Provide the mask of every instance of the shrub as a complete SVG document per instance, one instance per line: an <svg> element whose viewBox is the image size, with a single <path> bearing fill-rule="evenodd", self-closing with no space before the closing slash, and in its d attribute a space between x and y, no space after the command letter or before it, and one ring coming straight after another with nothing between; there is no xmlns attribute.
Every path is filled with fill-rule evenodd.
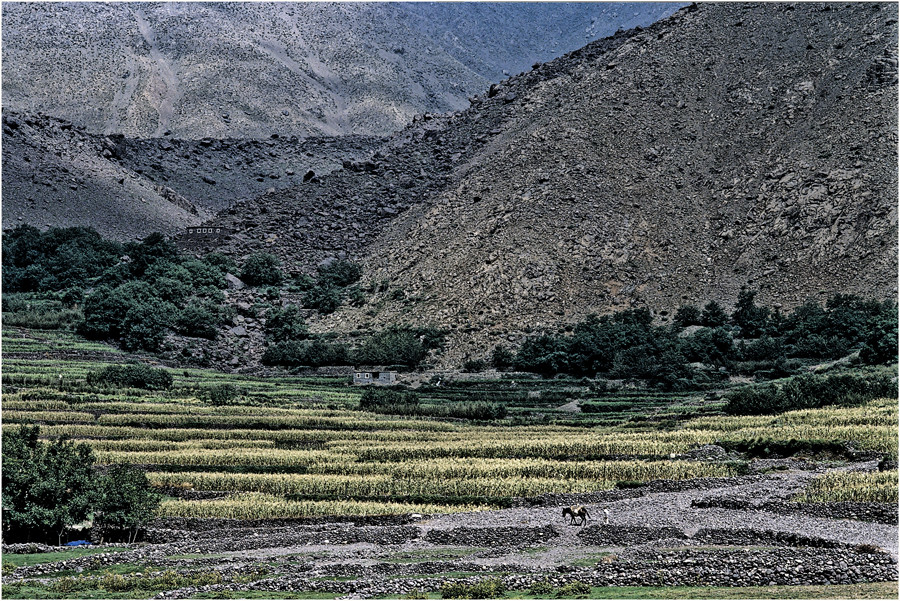
<svg viewBox="0 0 900 601"><path fill-rule="evenodd" d="M343 298L343 294L340 289L332 285L319 283L307 291L303 298L304 307L317 310L320 314L330 314L336 311L341 305Z"/></svg>
<svg viewBox="0 0 900 601"><path fill-rule="evenodd" d="M674 317L674 323L679 327L684 328L693 325L702 325L701 311L697 307L690 305L680 306Z"/></svg>
<svg viewBox="0 0 900 601"><path fill-rule="evenodd" d="M510 369L513 365L515 357L513 353L506 347L498 345L494 349L492 353L491 360L493 367L499 371Z"/></svg>
<svg viewBox="0 0 900 601"><path fill-rule="evenodd" d="M268 341L273 342L280 342L294 340L299 340L307 337L308 333L308 329L303 318L302 309L297 305L292 304L282 308L275 308L269 311L266 317L266 323L265 328Z"/></svg>
<svg viewBox="0 0 900 601"><path fill-rule="evenodd" d="M267 348L262 358L262 362L267 365L300 366L317 367L325 365L350 365L349 354L346 344L330 343L320 340L308 340L306 341L294 341L280 342Z"/></svg>
<svg viewBox="0 0 900 601"><path fill-rule="evenodd" d="M361 395L360 400L359 409L370 411L387 406L419 406L419 399L417 393L410 391L399 391L383 388L368 387Z"/></svg>
<svg viewBox="0 0 900 601"><path fill-rule="evenodd" d="M898 325L896 305L886 303L880 315L875 316L871 321L868 333L865 338L864 345L860 352L860 358L863 363L872 365L897 363L898 359Z"/></svg>
<svg viewBox="0 0 900 601"><path fill-rule="evenodd" d="M529 590L529 594L537 596L544 596L548 595L553 592L554 588L552 584L548 580L536 581L538 582L533 583Z"/></svg>
<svg viewBox="0 0 900 601"><path fill-rule="evenodd" d="M93 385L103 385L117 387L124 387L141 388L151 390L165 390L171 388L173 381L172 375L166 369L154 368L138 362L124 365L113 365L105 367L98 372L88 372L87 377L87 383Z"/></svg>
<svg viewBox="0 0 900 601"><path fill-rule="evenodd" d="M488 365L486 361L482 359L476 359L472 360L468 360L463 363L463 371L473 373L481 372L485 370Z"/></svg>
<svg viewBox="0 0 900 601"><path fill-rule="evenodd" d="M208 392L210 402L214 405L225 405L230 403L239 398L241 394L240 388L230 383L226 383L211 387Z"/></svg>
<svg viewBox="0 0 900 601"><path fill-rule="evenodd" d="M320 285L328 284L339 287L345 287L358 282L362 274L362 267L355 263L344 260L337 260L317 268L318 280Z"/></svg>
<svg viewBox="0 0 900 601"><path fill-rule="evenodd" d="M777 361L785 359L785 348L780 338L774 338L764 335L762 337L742 347L744 360L759 361Z"/></svg>
<svg viewBox="0 0 900 601"><path fill-rule="evenodd" d="M724 325L728 322L728 317L723 308L716 301L709 301L704 307L701 317L701 325L712 328L718 327Z"/></svg>
<svg viewBox="0 0 900 601"><path fill-rule="evenodd" d="M487 599L502 598L506 590L502 580L494 578L482 580L472 585L468 585L462 582L445 582L441 589L441 598L446 599Z"/></svg>
<svg viewBox="0 0 900 601"><path fill-rule="evenodd" d="M280 270L280 261L273 255L266 253L254 253L247 257L240 274L240 279L250 286L256 286L277 285L281 283L283 276Z"/></svg>
<svg viewBox="0 0 900 601"><path fill-rule="evenodd" d="M369 337L355 353L355 362L359 364L374 365L401 365L414 368L425 358L427 353L426 348L419 336L412 329L388 328Z"/></svg>
<svg viewBox="0 0 900 601"><path fill-rule="evenodd" d="M769 414L799 409L814 408L830 405L858 405L880 397L894 397L897 393L897 386L888 375L867 373L842 373L827 376L807 374L790 379L779 386L773 383L744 387L728 394L725 412L731 414Z"/></svg>
<svg viewBox="0 0 900 601"><path fill-rule="evenodd" d="M741 336L746 337L754 338L763 334L766 328L769 314L769 309L764 307L759 307L754 304L756 292L743 287L739 292L735 310L732 314L731 318L733 323L741 328Z"/></svg>
<svg viewBox="0 0 900 601"><path fill-rule="evenodd" d="M201 303L191 303L180 310L175 323L177 332L187 336L204 338L212 340L216 338L221 319L219 313L219 307Z"/></svg>
<svg viewBox="0 0 900 601"><path fill-rule="evenodd" d="M23 225L2 233L2 280L4 293L35 291L57 291L72 287L84 287L90 285L92 280L117 263L123 252L123 246L116 242L105 240L92 228L50 228L43 233L33 226Z"/></svg>
<svg viewBox="0 0 900 601"><path fill-rule="evenodd" d="M121 326L121 345L126 350L133 351L137 350L156 351L160 349L169 328L174 320L177 310L173 304L152 297L143 300L134 302L126 314Z"/></svg>

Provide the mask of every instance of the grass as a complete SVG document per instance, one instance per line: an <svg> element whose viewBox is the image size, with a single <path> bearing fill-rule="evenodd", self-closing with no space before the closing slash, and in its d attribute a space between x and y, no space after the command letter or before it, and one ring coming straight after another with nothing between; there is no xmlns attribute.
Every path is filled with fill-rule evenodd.
<svg viewBox="0 0 900 601"><path fill-rule="evenodd" d="M884 582L847 585L819 585L738 587L592 587L591 592L586 598L593 599L896 599L898 595L898 582ZM550 599L555 598L556 591L544 596L534 596L525 591L507 591L503 598L510 599ZM440 591L427 593L427 599L441 599ZM381 596L380 599L396 598L396 596Z"/></svg>
<svg viewBox="0 0 900 601"><path fill-rule="evenodd" d="M158 591L141 590L123 591L109 591L102 589L89 589L79 590L77 594L57 592L52 590L47 586L37 583L30 582L26 584L3 584L2 589L2 598L7 599L135 599L148 599L154 596Z"/></svg>
<svg viewBox="0 0 900 601"><path fill-rule="evenodd" d="M12 554L8 553L3 555L2 560L4 566L22 567L67 560L102 553L116 553L130 550L125 548L107 547L96 548L88 547L81 547L66 551L58 551L44 553L22 554Z"/></svg>
<svg viewBox="0 0 900 601"><path fill-rule="evenodd" d="M571 563L572 566L583 567L592 567L602 562L607 563L615 561L618 557L612 553L605 552L601 553L597 553L587 554Z"/></svg>
<svg viewBox="0 0 900 601"><path fill-rule="evenodd" d="M297 591L267 591L250 590L246 591L214 591L198 593L190 597L192 599L334 599L342 595L339 593L316 591L303 592Z"/></svg>
<svg viewBox="0 0 900 601"><path fill-rule="evenodd" d="M408 564L435 561L440 561L458 559L464 557L483 551L483 548L460 548L430 549L410 551L406 551L393 554L382 560L386 563Z"/></svg>

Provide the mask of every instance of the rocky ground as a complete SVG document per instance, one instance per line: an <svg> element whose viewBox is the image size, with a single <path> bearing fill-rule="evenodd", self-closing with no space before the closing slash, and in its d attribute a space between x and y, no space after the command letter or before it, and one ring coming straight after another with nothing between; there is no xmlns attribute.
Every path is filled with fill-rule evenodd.
<svg viewBox="0 0 900 601"><path fill-rule="evenodd" d="M520 343L527 323L532 331L631 306L647 306L664 323L680 305L716 301L730 309L743 285L759 290L759 301L788 308L837 291L881 298L896 297L896 14L873 4L707 4L680 9L673 17L611 36L500 82L470 100L469 108L451 113L422 115L365 161L350 161L331 175L230 207L208 223L230 233L218 248L239 257L263 249L281 256L285 264L307 271L341 251L366 266L365 279L390 282L390 291L358 308L343 310L312 325L317 331L353 331L398 322L435 325L451 332L447 364L481 356L500 342Z"/></svg>
<svg viewBox="0 0 900 601"><path fill-rule="evenodd" d="M557 587L577 580L593 585L734 586L879 582L897 580L897 507L876 504L858 509L867 521L826 516L847 508L795 505L794 511L773 512L757 508L766 504L786 504L813 477L828 469L789 461L787 470L725 479L703 479L685 482L656 481L642 488L524 500L519 507L497 511L444 515L330 520L321 519L254 522L184 519L158 520L147 532L148 543L132 545L128 551L17 569L3 579L6 584L44 578L63 569L81 571L134 562L186 573L215 569L224 574L224 583L162 592L159 598L185 598L203 590L331 591L353 598L406 594L414 590L437 590L447 581L475 582L486 577L501 577L508 588L526 589L536 582L547 581ZM561 501L586 503L593 518L584 527L568 524L561 514ZM745 503L740 510L714 506L724 501ZM872 462L854 464L840 469L875 469ZM22 552L21 548L6 546L4 552Z"/></svg>

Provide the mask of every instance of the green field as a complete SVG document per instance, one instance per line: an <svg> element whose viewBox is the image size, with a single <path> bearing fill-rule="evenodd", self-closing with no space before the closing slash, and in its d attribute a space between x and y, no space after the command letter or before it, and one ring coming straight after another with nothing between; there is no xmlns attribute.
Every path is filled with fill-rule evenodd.
<svg viewBox="0 0 900 601"><path fill-rule="evenodd" d="M420 388L426 404L464 403L477 394L509 403L509 417L486 422L379 415L357 409L361 390L342 377L280 375L267 377L230 374L198 369L173 369L174 387L164 392L91 386L84 381L88 372L119 361L113 348L84 341L69 333L6 328L3 335L4 365L3 429L7 431L21 423L40 423L42 437L66 436L93 446L99 464L128 463L146 465L151 482L161 488L230 491L232 496L208 501L165 500L159 508L160 516L256 518L449 512L505 506L511 498L554 492L587 492L653 480L732 476L746 471L746 461L682 461L677 455L703 444L737 445L751 441L797 442L854 441L862 448L897 455L897 401L884 398L859 407L829 407L768 416L723 416L718 405L702 398L627 390L597 394L588 381L522 378L451 383ZM896 498L896 480L854 481L852 498ZM211 385L233 383L241 393L230 405L213 405L208 399ZM615 406L612 413L573 413L559 408L574 399ZM70 360L59 360L59 352L80 353Z"/></svg>

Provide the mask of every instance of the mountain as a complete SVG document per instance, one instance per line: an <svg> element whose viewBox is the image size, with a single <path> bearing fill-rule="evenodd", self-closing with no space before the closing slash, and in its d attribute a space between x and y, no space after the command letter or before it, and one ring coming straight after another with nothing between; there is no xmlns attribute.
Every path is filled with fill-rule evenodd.
<svg viewBox="0 0 900 601"><path fill-rule="evenodd" d="M380 142L380 138L354 136L291 138L256 140L213 139L181 140L168 138L140 139L92 134L64 119L5 110L3 116L3 148L2 208L4 227L27 224L43 227L92 226L103 235L118 240L140 239L155 231L173 235L202 222L233 203L301 182L310 171L320 175L340 167L344 160L367 157Z"/></svg>
<svg viewBox="0 0 900 601"><path fill-rule="evenodd" d="M310 270L317 262L342 254L364 262L367 281L388 283L360 309L347 308L316 323L314 328L351 331L401 322L438 324L452 332L447 361L484 352L497 342L521 340L526 333L620 308L648 305L663 323L679 305L716 300L730 308L743 284L759 290L759 301L789 307L838 291L882 298L897 296L897 9L887 4L710 4L693 5L649 27L622 32L492 86L464 111L417 120L365 162L352 163L321 179L234 206L211 222L233 232L220 248L237 256L264 249L280 255L292 270Z"/></svg>
<svg viewBox="0 0 900 601"><path fill-rule="evenodd" d="M508 73L524 70L536 61L545 61L623 27L645 25L672 13L678 5L662 3L191 3L3 3L3 109L65 118L93 133L122 134L132 138L162 137L167 133L176 138L268 138L271 134L307 136L326 135L383 135L403 127L416 114L464 109L467 97Z"/></svg>

